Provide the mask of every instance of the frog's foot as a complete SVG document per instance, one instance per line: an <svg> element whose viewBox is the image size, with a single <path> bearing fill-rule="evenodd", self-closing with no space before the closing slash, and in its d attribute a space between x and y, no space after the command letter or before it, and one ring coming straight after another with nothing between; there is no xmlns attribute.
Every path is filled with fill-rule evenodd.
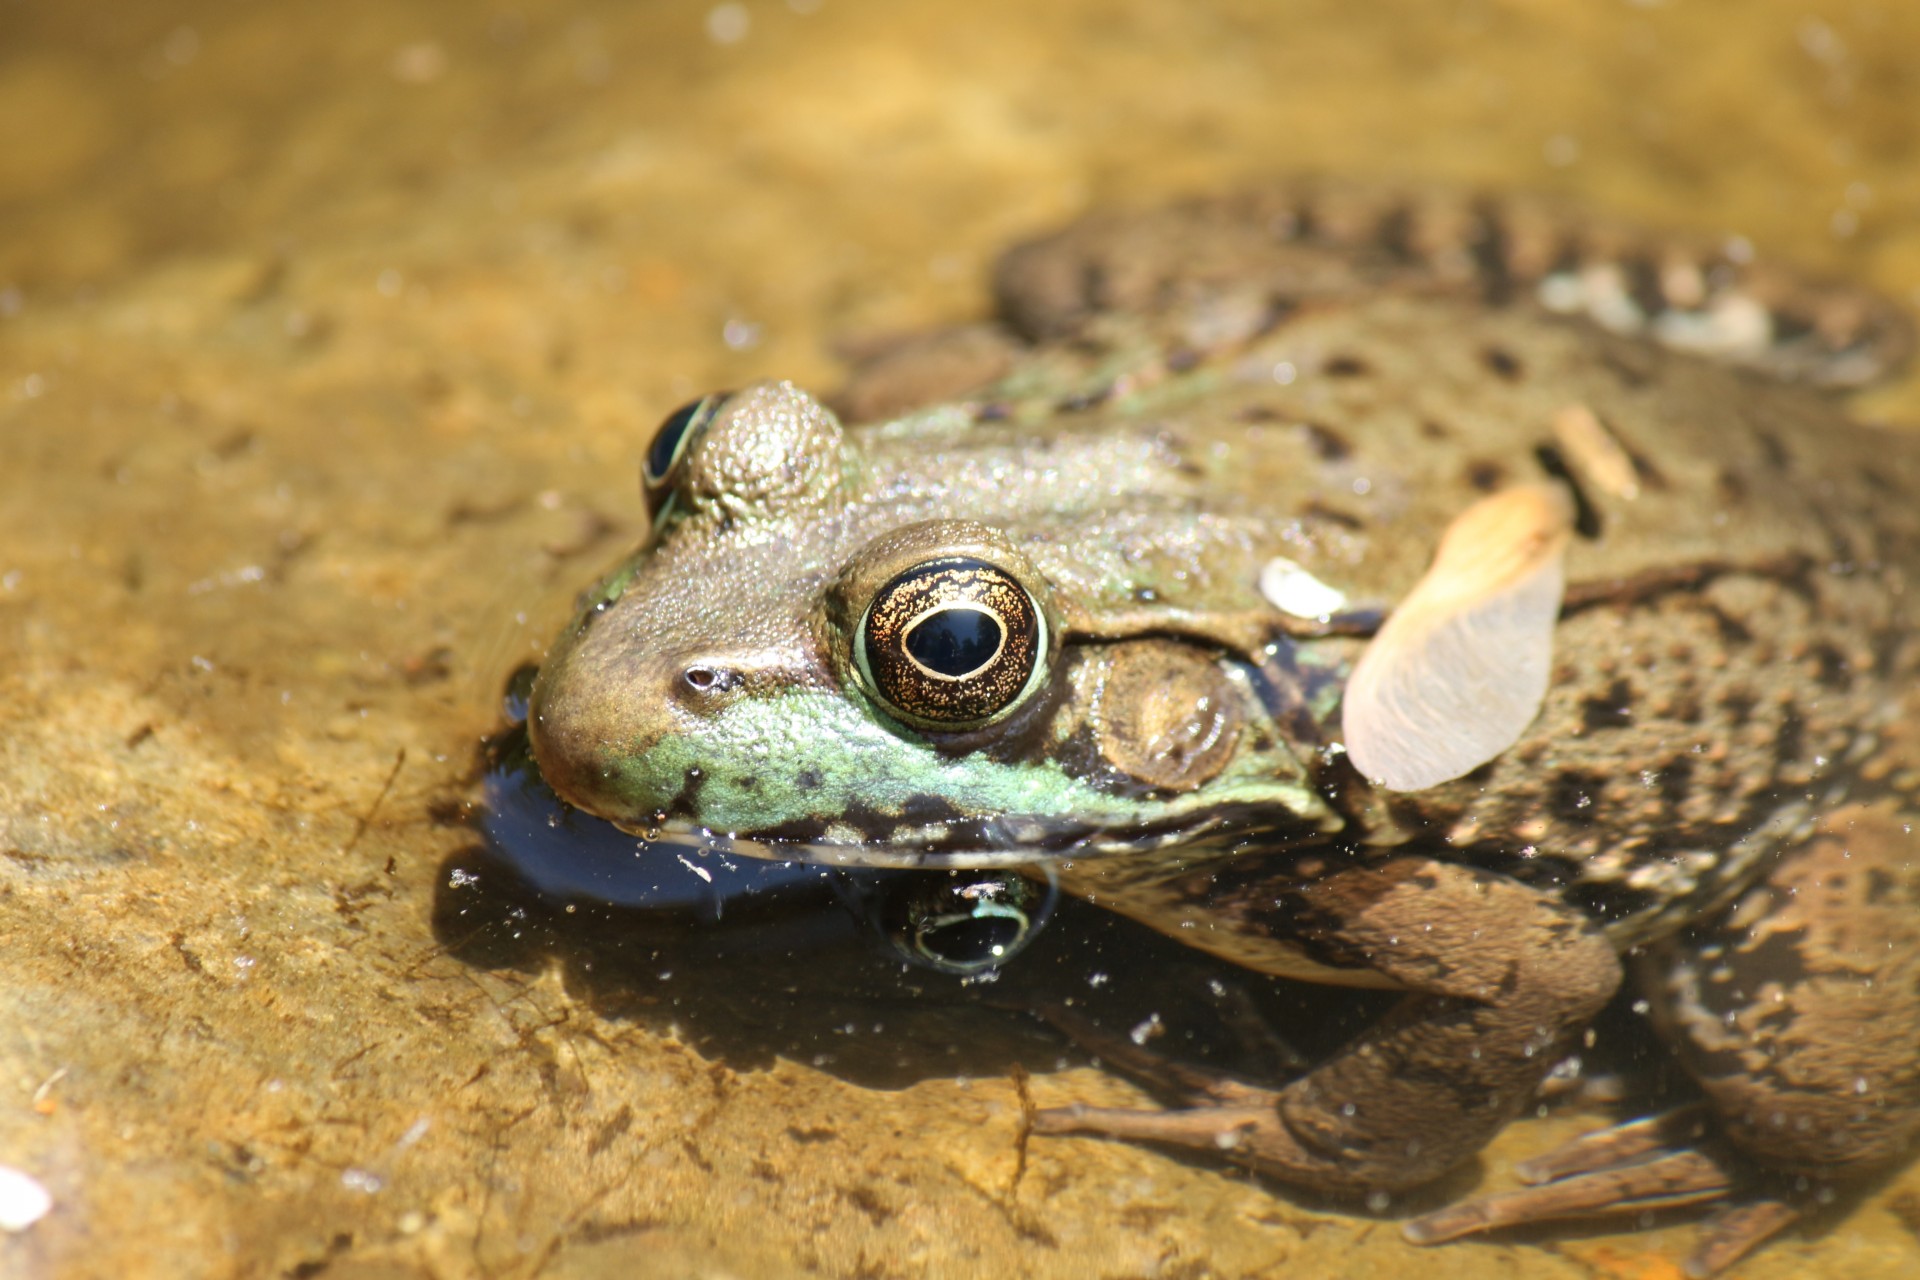
<svg viewBox="0 0 1920 1280"><path fill-rule="evenodd" d="M1701 1277L1726 1267L1842 1186L1886 1170L1907 1157L1920 1136L1920 855L1920 827L1912 800L1836 809L1807 842L1781 855L1764 877L1723 913L1645 951L1641 976L1654 1016L1703 1090L1717 1137L1700 1147L1700 1112L1678 1113L1602 1131L1520 1167L1520 1177L1534 1186L1469 1202L1407 1223L1409 1238L1425 1243L1524 1222L1724 1201L1686 1268ZM1764 1170L1793 1193L1779 1199L1735 1173Z"/></svg>
<svg viewBox="0 0 1920 1280"><path fill-rule="evenodd" d="M1033 1125L1041 1133L1088 1133L1210 1151L1288 1182L1320 1190L1362 1195L1408 1188L1431 1180L1470 1156L1532 1098L1542 1078L1613 991L1620 975L1611 947L1586 918L1540 891L1466 866L1407 857L1310 879L1260 877L1229 890L1213 884L1216 909L1251 932L1278 932L1282 923L1329 955L1354 958L1410 991L1388 1014L1325 1062L1274 1090L1167 1063L1108 1037L1104 1054L1114 1062L1199 1104L1172 1112L1071 1108L1038 1112Z"/></svg>
<svg viewBox="0 0 1920 1280"><path fill-rule="evenodd" d="M1713 1151L1695 1146L1706 1130L1706 1109L1695 1106L1585 1134L1545 1155L1515 1166L1524 1188L1482 1196L1407 1221L1401 1230L1416 1244L1434 1244L1488 1231L1563 1219L1631 1215L1697 1204L1729 1202L1704 1228L1700 1241L1683 1268L1690 1277L1706 1277L1718 1273L1798 1218L1800 1207L1783 1199L1740 1196L1734 1166Z"/></svg>

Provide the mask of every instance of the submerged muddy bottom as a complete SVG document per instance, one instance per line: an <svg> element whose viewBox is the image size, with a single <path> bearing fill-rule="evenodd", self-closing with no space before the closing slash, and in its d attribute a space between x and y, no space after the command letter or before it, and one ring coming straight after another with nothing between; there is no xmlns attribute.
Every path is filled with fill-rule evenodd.
<svg viewBox="0 0 1920 1280"><path fill-rule="evenodd" d="M697 393L767 375L833 385L832 343L978 312L991 252L1080 208L1301 167L1564 189L1638 216L1727 233L1909 296L1920 283L1920 173L1911 162L1920 20L1903 5L1460 6L1385 19L1335 4L988 8L957 29L946 6L795 4L505 7L352 4L322 18L213 3L107 21L47 5L10 10L0 77L0 419L0 687L10 731L0 743L0 1162L30 1172L53 1197L49 1215L0 1241L6 1275L768 1275L1395 1275L1672 1276L1687 1223L1571 1228L1414 1252L1384 1213L1313 1202L1217 1164L1104 1142L1022 1137L1028 1106L1143 1102L1022 1008L1081 992L1122 1030L1159 1012L1170 1036L1231 1062L1240 993L1283 1038L1326 1045L1370 1011L1350 995L1249 987L1195 1006L1188 993L1234 976L1107 918L1071 907L998 983L904 970L835 903L804 884L703 917L525 881L475 834L475 743L496 724L500 683L554 631L573 593L640 536L636 460L659 414ZM1747 1263L1738 1275L1908 1276L1920 1265L1920 1171L1912 1167ZM1606 1113L1572 1104L1513 1128L1434 1198L1479 1187ZM1602 1026L1602 1042L1650 1099L1663 1088L1628 1010ZM1872 410L1920 421L1911 385L1876 395Z"/></svg>

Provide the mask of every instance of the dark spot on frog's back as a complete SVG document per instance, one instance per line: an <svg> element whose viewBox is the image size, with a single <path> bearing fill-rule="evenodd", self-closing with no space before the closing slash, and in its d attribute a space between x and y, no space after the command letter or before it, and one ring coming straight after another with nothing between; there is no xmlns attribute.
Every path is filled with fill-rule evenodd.
<svg viewBox="0 0 1920 1280"><path fill-rule="evenodd" d="M1507 470L1501 463L1491 460L1481 459L1471 461L1465 470L1464 478L1471 487L1481 492L1492 492L1504 486Z"/></svg>
<svg viewBox="0 0 1920 1280"><path fill-rule="evenodd" d="M1583 822L1592 821L1606 783L1606 778L1594 774L1572 771L1557 776L1553 784L1549 801L1550 810L1556 817Z"/></svg>
<svg viewBox="0 0 1920 1280"><path fill-rule="evenodd" d="M1846 690L1852 683L1852 667L1844 653L1831 644L1822 643L1814 646L1809 656L1814 666L1816 679L1825 688L1838 692Z"/></svg>
<svg viewBox="0 0 1920 1280"><path fill-rule="evenodd" d="M1804 718L1795 703L1787 702L1782 708L1780 724L1775 743L1775 756L1778 763L1782 766L1799 762L1806 752L1806 727Z"/></svg>
<svg viewBox="0 0 1920 1280"><path fill-rule="evenodd" d="M822 776L816 769L802 769L795 777L794 785L797 790L808 792L818 790L823 782Z"/></svg>
<svg viewBox="0 0 1920 1280"><path fill-rule="evenodd" d="M1264 313L1249 336L1253 338L1262 337L1277 330L1298 312L1301 304L1296 297L1282 293L1272 293L1266 298Z"/></svg>
<svg viewBox="0 0 1920 1280"><path fill-rule="evenodd" d="M1709 603L1706 607L1714 623L1717 635L1727 645L1746 645L1753 642L1754 636L1752 630L1731 614L1717 605Z"/></svg>
<svg viewBox="0 0 1920 1280"><path fill-rule="evenodd" d="M1683 756L1674 758L1661 767L1657 775L1659 792L1664 803L1671 808L1678 808L1685 803L1692 790L1694 773L1694 761Z"/></svg>
<svg viewBox="0 0 1920 1280"><path fill-rule="evenodd" d="M1669 308L1658 265L1651 259L1644 256L1626 258L1619 264L1626 281L1628 294L1644 316L1657 316Z"/></svg>
<svg viewBox="0 0 1920 1280"><path fill-rule="evenodd" d="M1584 700L1582 712L1583 728L1587 733L1627 727L1633 720L1633 692L1626 679L1615 679L1604 695Z"/></svg>
<svg viewBox="0 0 1920 1280"><path fill-rule="evenodd" d="M1753 434L1768 465L1776 471L1786 472L1793 468L1793 458L1779 437L1768 431L1756 430Z"/></svg>
<svg viewBox="0 0 1920 1280"><path fill-rule="evenodd" d="M1782 308L1774 308L1771 315L1774 342L1781 344L1791 343L1807 338L1816 332L1817 324L1813 318L1801 311Z"/></svg>
<svg viewBox="0 0 1920 1280"><path fill-rule="evenodd" d="M1356 531L1365 527L1365 522L1358 516L1329 506L1316 500L1305 503L1300 509L1299 514L1303 520L1316 520L1334 524L1346 529Z"/></svg>
<svg viewBox="0 0 1920 1280"><path fill-rule="evenodd" d="M1500 768L1500 759L1496 759L1485 762L1468 773L1462 776L1462 782L1469 787L1485 788L1493 785Z"/></svg>
<svg viewBox="0 0 1920 1280"><path fill-rule="evenodd" d="M1405 204L1395 203L1383 214L1375 229L1375 241L1392 261L1402 264L1412 264L1419 258L1413 249L1412 232L1413 211Z"/></svg>
<svg viewBox="0 0 1920 1280"><path fill-rule="evenodd" d="M1472 260L1481 280L1483 298L1491 306L1505 306L1512 300L1514 289L1511 255L1512 249L1508 228L1497 206L1491 200L1480 204L1476 211L1475 223L1468 247Z"/></svg>
<svg viewBox="0 0 1920 1280"><path fill-rule="evenodd" d="M1163 360L1164 367L1171 373L1182 373L1190 371L1199 366L1203 359L1203 353L1191 347L1177 347L1168 351Z"/></svg>
<svg viewBox="0 0 1920 1280"><path fill-rule="evenodd" d="M1301 429L1309 446L1320 460L1328 462L1342 461L1352 455L1352 447L1346 439L1329 427L1310 422L1302 425Z"/></svg>
<svg viewBox="0 0 1920 1280"><path fill-rule="evenodd" d="M1329 357L1321 367L1321 372L1327 376L1335 378L1358 378L1370 375L1373 369L1363 358L1350 353L1338 353Z"/></svg>
<svg viewBox="0 0 1920 1280"><path fill-rule="evenodd" d="M1113 387L1107 384L1073 393L1056 401L1055 408L1064 413L1082 412L1097 407L1111 396Z"/></svg>
<svg viewBox="0 0 1920 1280"><path fill-rule="evenodd" d="M1525 371L1520 359L1505 349L1497 346L1488 346L1481 351L1481 360L1485 367L1496 376L1504 381L1513 382L1520 381Z"/></svg>

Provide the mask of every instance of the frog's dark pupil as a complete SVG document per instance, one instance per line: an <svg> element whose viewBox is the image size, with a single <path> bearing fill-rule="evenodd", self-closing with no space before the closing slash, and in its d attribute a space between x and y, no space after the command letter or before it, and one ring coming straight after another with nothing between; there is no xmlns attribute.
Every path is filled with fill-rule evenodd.
<svg viewBox="0 0 1920 1280"><path fill-rule="evenodd" d="M970 607L956 606L940 610L924 618L906 633L902 641L910 655L923 666L934 673L952 678L961 678L977 671L991 660L1001 646L1004 628L992 613Z"/></svg>
<svg viewBox="0 0 1920 1280"><path fill-rule="evenodd" d="M657 430L645 459L646 474L650 482L657 483L664 479L675 458L679 445L705 403L705 399L686 404L669 415Z"/></svg>

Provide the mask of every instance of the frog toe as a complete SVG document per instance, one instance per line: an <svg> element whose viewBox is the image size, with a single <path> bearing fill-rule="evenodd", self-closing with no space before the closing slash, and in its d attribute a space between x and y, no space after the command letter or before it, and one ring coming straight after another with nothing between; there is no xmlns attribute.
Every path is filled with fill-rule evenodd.
<svg viewBox="0 0 1920 1280"><path fill-rule="evenodd" d="M1437 1244L1480 1233L1553 1221L1636 1215L1686 1206L1719 1203L1720 1209L1703 1225L1696 1245L1681 1269L1696 1280L1718 1274L1802 1216L1802 1196L1788 1199L1753 1193L1744 1188L1740 1166L1710 1149L1695 1146L1705 1129L1705 1109L1694 1105L1585 1134L1514 1169L1525 1187L1481 1196L1407 1221L1401 1231L1412 1244Z"/></svg>
<svg viewBox="0 0 1920 1280"><path fill-rule="evenodd" d="M1706 1223L1696 1247L1682 1267L1685 1274L1698 1280L1718 1274L1799 1218L1803 1212L1798 1204L1781 1199L1761 1198L1729 1205Z"/></svg>
<svg viewBox="0 0 1920 1280"><path fill-rule="evenodd" d="M1402 1226L1403 1237L1418 1245L1437 1244L1488 1231L1556 1220L1641 1213L1726 1199L1732 1187L1719 1163L1697 1152L1676 1152L1652 1159L1633 1169L1581 1174L1520 1190L1481 1197L1409 1221ZM1801 1206L1786 1199L1754 1198L1728 1203L1701 1228L1699 1239L1680 1269L1695 1280L1716 1276L1802 1216Z"/></svg>
<svg viewBox="0 0 1920 1280"><path fill-rule="evenodd" d="M1263 1103L1251 1101L1235 1104L1162 1111L1074 1106L1037 1111L1033 1117L1034 1132L1050 1134L1082 1134L1228 1153L1242 1160L1275 1143L1292 1146L1270 1099Z"/></svg>
<svg viewBox="0 0 1920 1280"><path fill-rule="evenodd" d="M1733 1179L1727 1169L1713 1157L1697 1150L1652 1153L1620 1166L1590 1170L1509 1191L1483 1195L1406 1221L1401 1234L1415 1244L1437 1244L1479 1233L1558 1220L1632 1214L1724 1199L1732 1189Z"/></svg>
<svg viewBox="0 0 1920 1280"><path fill-rule="evenodd" d="M1515 1165L1515 1174L1524 1185L1537 1186L1580 1175L1618 1168L1640 1159L1692 1147L1704 1134L1708 1116L1705 1106L1695 1104L1582 1134L1549 1152Z"/></svg>

